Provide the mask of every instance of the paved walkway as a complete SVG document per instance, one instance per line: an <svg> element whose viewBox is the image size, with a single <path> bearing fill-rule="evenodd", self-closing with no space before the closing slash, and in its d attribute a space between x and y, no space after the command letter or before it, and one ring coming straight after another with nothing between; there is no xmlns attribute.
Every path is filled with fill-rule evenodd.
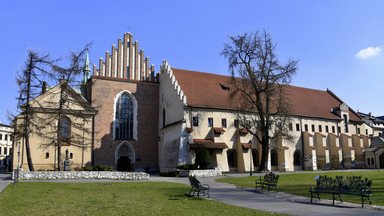
<svg viewBox="0 0 384 216"><path fill-rule="evenodd" d="M213 200L233 205L257 210L261 210L270 212L283 213L291 215L312 215L310 216L324 215L384 215L384 208L380 206L372 206L362 209L360 204L343 203L339 203L334 206L330 205L332 201L323 200L314 202L312 205L309 198L296 196L294 195L277 192L263 193L257 192L253 189L241 189L231 184L215 182L215 178L238 177L246 176L249 174L226 174L226 176L217 177L197 178L203 183L210 184L210 198ZM188 179L186 178L175 178L167 177L151 176L149 180L141 180L144 181L162 181L189 184ZM8 184L11 182L10 175L0 174L0 191ZM113 182L117 180L63 180L59 182Z"/></svg>
<svg viewBox="0 0 384 216"><path fill-rule="evenodd" d="M12 174L5 174L5 173L0 171L0 192L10 183L12 182L11 175Z"/></svg>
<svg viewBox="0 0 384 216"><path fill-rule="evenodd" d="M226 174L226 176L214 177L198 178L201 183L210 185L210 198L213 200L233 205L257 210L261 210L269 212L282 213L292 215L301 215L305 216L309 215L313 216L328 215L376 215L384 215L384 208L380 206L372 206L362 209L361 204L343 203L334 204L337 206L332 206L332 201L326 200L317 201L311 204L310 202L310 198L297 196L280 192L261 193L257 192L253 189L246 189L238 188L234 185L225 183L216 182L215 179L219 178L234 177L242 177L249 176L249 174ZM150 181L167 181L171 182L189 184L188 179L186 178L176 178L151 176Z"/></svg>

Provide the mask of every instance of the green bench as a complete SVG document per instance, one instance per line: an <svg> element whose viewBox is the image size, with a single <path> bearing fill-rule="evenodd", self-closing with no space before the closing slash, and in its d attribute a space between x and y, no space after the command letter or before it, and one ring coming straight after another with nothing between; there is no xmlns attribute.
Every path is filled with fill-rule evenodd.
<svg viewBox="0 0 384 216"><path fill-rule="evenodd" d="M255 180L255 190L257 190L259 188L263 189L261 190L267 189L268 192L273 189L277 189L275 190L278 191L277 185L279 177L279 176L272 172L268 173L263 176L260 174L258 179Z"/></svg>
<svg viewBox="0 0 384 216"><path fill-rule="evenodd" d="M199 196L200 198L200 194L205 195L209 198L209 192L210 186L207 184L202 184L197 180L195 176L188 176L189 181L191 186L191 191L190 189L189 195L195 196L196 193L198 198Z"/></svg>
<svg viewBox="0 0 384 216"><path fill-rule="evenodd" d="M371 184L372 186L372 181L366 178L362 181L361 176L349 176L345 178L342 176L337 176L334 179L330 177L324 176L318 176L314 179L317 181L317 186L311 188L309 192L311 193L311 204L314 198L318 198L320 201L320 194L323 193L332 194L333 198L333 206L337 199L342 202L341 194L350 195L361 196L362 202L362 209L365 203L369 202L370 205L371 203L370 197L372 196L372 192L370 190Z"/></svg>

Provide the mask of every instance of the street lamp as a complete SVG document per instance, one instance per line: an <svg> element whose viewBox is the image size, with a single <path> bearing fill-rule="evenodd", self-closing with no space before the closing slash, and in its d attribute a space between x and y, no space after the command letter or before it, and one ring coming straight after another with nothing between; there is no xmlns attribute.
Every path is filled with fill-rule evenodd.
<svg viewBox="0 0 384 216"><path fill-rule="evenodd" d="M250 139L249 144L250 148L249 146L250 152L250 176L252 176L252 148L251 150L252 144L252 139L251 141Z"/></svg>

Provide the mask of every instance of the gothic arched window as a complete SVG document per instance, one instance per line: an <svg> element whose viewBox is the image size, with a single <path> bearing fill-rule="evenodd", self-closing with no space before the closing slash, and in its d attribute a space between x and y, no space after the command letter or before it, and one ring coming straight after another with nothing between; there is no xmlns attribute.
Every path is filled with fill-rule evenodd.
<svg viewBox="0 0 384 216"><path fill-rule="evenodd" d="M61 118L60 123L60 134L62 142L70 144L71 128L71 122L69 118L64 116L64 117Z"/></svg>
<svg viewBox="0 0 384 216"><path fill-rule="evenodd" d="M133 135L134 113L134 107L133 102L131 98L128 94L129 93L123 93L119 98L116 103L115 122L114 121L115 127L115 139L133 139Z"/></svg>

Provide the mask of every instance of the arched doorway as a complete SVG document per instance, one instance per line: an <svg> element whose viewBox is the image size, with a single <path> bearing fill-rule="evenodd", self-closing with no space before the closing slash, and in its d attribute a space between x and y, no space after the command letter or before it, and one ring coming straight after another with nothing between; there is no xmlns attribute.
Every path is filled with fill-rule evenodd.
<svg viewBox="0 0 384 216"><path fill-rule="evenodd" d="M294 153L294 166L301 166L301 154L299 150L296 150Z"/></svg>
<svg viewBox="0 0 384 216"><path fill-rule="evenodd" d="M380 168L384 168L384 153L382 153L379 158L380 162Z"/></svg>
<svg viewBox="0 0 384 216"><path fill-rule="evenodd" d="M237 167L236 158L236 153L234 149L230 149L228 150L227 151L227 159L229 168L233 168Z"/></svg>
<svg viewBox="0 0 384 216"><path fill-rule="evenodd" d="M134 171L134 163L135 159L134 155L134 151L132 147L128 142L124 141L124 142L120 144L116 150L116 151L115 155L116 167L118 171Z"/></svg>

